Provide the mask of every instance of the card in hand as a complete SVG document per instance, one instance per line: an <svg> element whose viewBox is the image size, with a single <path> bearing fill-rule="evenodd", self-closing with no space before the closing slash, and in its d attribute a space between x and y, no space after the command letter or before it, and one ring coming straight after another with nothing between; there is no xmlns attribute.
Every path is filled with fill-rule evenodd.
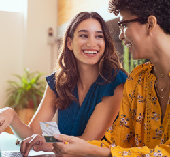
<svg viewBox="0 0 170 157"><path fill-rule="evenodd" d="M59 141L54 138L54 134L60 134L60 132L58 128L58 126L56 122L40 122L41 129L43 133L44 139L45 137L46 142L50 143L54 143Z"/></svg>

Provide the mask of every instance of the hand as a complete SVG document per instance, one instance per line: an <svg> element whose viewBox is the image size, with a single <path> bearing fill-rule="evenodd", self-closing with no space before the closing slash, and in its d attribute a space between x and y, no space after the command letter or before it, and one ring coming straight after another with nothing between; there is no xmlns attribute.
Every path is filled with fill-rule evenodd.
<svg viewBox="0 0 170 157"><path fill-rule="evenodd" d="M14 110L14 109L8 107L4 107L6 108L0 109L0 133L2 133L5 129L6 128L10 125L16 113Z"/></svg>
<svg viewBox="0 0 170 157"><path fill-rule="evenodd" d="M22 141L21 145L20 150L23 156L28 156L28 155L30 151L32 147L34 151L39 151L52 152L52 144L50 143L46 143L45 138L42 136L37 134L33 134L32 136L27 138Z"/></svg>
<svg viewBox="0 0 170 157"><path fill-rule="evenodd" d="M53 143L53 151L56 155L57 156L61 156L63 157L70 156L68 157L73 156L75 157L80 156L87 156L88 150L90 150L90 149L92 145L88 143L82 139L81 139L77 137L69 136L61 134L59 135L55 135L54 137L60 141L64 141L62 142Z"/></svg>

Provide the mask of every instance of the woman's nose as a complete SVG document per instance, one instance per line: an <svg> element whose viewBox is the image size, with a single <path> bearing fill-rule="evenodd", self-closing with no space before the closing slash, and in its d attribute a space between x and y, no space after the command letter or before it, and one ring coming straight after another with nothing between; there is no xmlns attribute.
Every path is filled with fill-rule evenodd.
<svg viewBox="0 0 170 157"><path fill-rule="evenodd" d="M91 37L90 37L87 42L87 45L91 45L89 46L91 47L95 46L96 43L95 38Z"/></svg>

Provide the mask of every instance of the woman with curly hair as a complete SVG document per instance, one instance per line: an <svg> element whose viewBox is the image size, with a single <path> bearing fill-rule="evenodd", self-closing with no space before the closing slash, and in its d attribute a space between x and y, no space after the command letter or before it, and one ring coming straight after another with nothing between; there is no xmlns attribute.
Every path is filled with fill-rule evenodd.
<svg viewBox="0 0 170 157"><path fill-rule="evenodd" d="M61 133L69 135L78 136L85 140L90 140L94 139L99 140L103 138L105 132L117 116L119 110L123 92L123 87L127 77L126 73L121 68L116 50L115 49L114 44L105 22L99 14L95 12L81 12L73 18L66 32L62 50L58 60L58 65L54 73L46 78L48 83L44 96L35 115L28 126L23 124L13 109L6 108L1 110L0 117L1 127L0 125L1 132L9 125L19 137L23 139L32 135L33 134L42 134L39 122L50 122L58 109L58 126ZM38 148L40 150L51 150L50 143L49 146L46 145Z"/></svg>
<svg viewBox="0 0 170 157"><path fill-rule="evenodd" d="M123 96L119 115L114 124L106 131L104 140L100 141L92 141L88 143L81 139L65 135L57 135L54 137L60 141L67 141L67 143L60 142L53 144L55 153L61 156L64 154L68 154L84 156L111 156L116 157L120 156L143 157L170 157L170 64L170 0L110 0L110 11L117 15L120 13L120 21L118 24L120 28L120 38L129 49L134 59L149 59L150 61L141 65L140 65L133 69L126 82L124 88Z"/></svg>

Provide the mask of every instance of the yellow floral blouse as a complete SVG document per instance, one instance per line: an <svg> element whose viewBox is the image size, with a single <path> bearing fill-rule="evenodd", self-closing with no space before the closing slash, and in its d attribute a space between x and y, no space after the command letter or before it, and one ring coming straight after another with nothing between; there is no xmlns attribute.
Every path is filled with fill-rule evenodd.
<svg viewBox="0 0 170 157"><path fill-rule="evenodd" d="M158 101L158 98L155 91L154 87L154 83L156 80L155 74L150 73L154 66L149 62L136 67L127 79L124 87L124 91L121 108L120 109L119 116L115 123L109 128L105 134L105 138L108 140L96 141L92 141L89 143L104 147L111 147L111 152L113 157L123 156L138 157L170 157L170 99L170 95L167 103L167 107L165 115L162 124L161 121L161 107Z"/></svg>

